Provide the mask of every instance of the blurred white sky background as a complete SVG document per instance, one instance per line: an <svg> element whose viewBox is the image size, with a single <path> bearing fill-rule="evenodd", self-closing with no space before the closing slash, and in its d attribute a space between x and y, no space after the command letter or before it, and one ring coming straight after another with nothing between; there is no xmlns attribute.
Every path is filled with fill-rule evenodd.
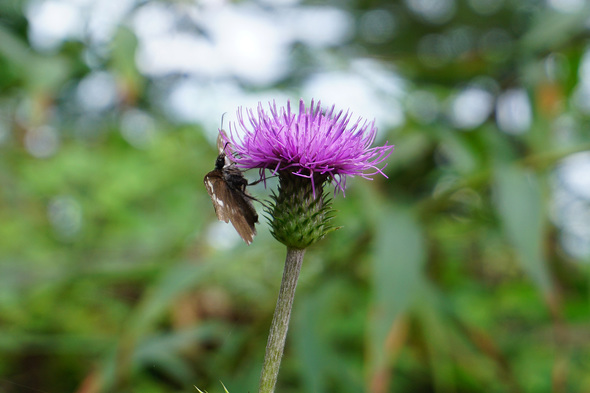
<svg viewBox="0 0 590 393"><path fill-rule="evenodd" d="M387 62L363 56L362 48L348 47L353 36L360 35L368 42L385 42L398 33L398 16L387 10L373 10L354 16L345 9L330 5L303 5L297 0L231 2L222 0L169 2L126 0L32 0L25 4L32 47L42 53L54 53L68 40L79 40L87 45L85 60L92 72L78 83L76 91L80 108L87 116L98 115L114 105L118 99L116 80L102 65L100 58L111 49L111 44L119 25L130 29L139 41L135 60L139 71L155 83L150 96L173 123L201 124L208 131L213 145L222 114L227 112L226 121L234 121L237 106L251 107L274 100L280 105L287 101L322 99L322 104L350 110L356 115L375 121L381 131L403 127L410 118L414 123L426 125L441 121L448 122L460 132L470 132L490 120L491 114L501 131L517 136L529 133L533 119L530 95L525 88L516 86L503 90L490 78L479 78L457 86L453 94L442 99L428 91L417 89ZM573 255L590 258L590 219L580 219L590 216L590 158L586 155L575 155L564 161L555 172L556 177L553 219L562 230L564 247ZM416 46L417 56L424 65L435 69L474 48L511 46L515 43L509 33L499 28L491 29L477 40L472 29L460 27L447 32L425 35ZM421 19L435 26L443 25L454 17L457 10L457 0L404 0L401 4ZM128 142L138 148L148 145L155 130L151 115L138 109L123 116L121 131ZM582 113L590 114L590 49L579 66L579 82L571 105ZM54 129L41 129L26 142L32 154L47 156L60 147ZM585 0L547 0L546 7L563 14L580 12L585 5ZM493 15L504 5L502 0L468 0L469 8L481 15ZM297 45L304 45L314 56L314 68L300 72L293 48ZM546 61L545 70L549 78L561 65L559 56L551 54ZM279 89L274 86L295 74L302 77L298 84ZM553 127L567 139L568 118L562 117Z"/></svg>
<svg viewBox="0 0 590 393"><path fill-rule="evenodd" d="M393 71L374 61L328 56L326 49L345 44L354 32L355 22L347 12L330 6L302 6L296 1L282 1L265 3L243 2L236 4L219 0L175 3L149 2L140 5L134 0L32 0L26 11L30 22L30 37L33 47L42 52L53 52L66 40L83 39L95 46L94 51L107 50L118 25L124 25L134 32L139 42L136 60L139 70L146 76L157 80L177 76L165 89L160 101L172 121L204 124L211 132L212 139L219 125L221 114L228 112L227 119L233 122L237 106L254 107L260 101L265 103L274 99L280 104L288 100L319 98L327 105L351 109L355 115L377 120L378 127L396 127L403 123L401 104L404 88L403 80ZM292 91L276 90L271 87L293 72L292 47L296 44L302 44L316 51L320 65L315 73L297 89ZM82 96L100 96L109 101L109 83L90 84L84 81ZM84 109L92 111L97 104L88 103ZM88 55L88 65L92 67L92 56ZM97 68L96 73L105 73Z"/></svg>

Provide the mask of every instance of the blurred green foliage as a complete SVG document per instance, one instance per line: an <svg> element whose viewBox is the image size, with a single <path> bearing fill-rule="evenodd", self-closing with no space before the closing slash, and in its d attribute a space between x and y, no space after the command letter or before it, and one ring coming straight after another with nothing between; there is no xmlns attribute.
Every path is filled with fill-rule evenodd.
<svg viewBox="0 0 590 393"><path fill-rule="evenodd" d="M402 103L408 114L402 126L379 131L397 146L386 171L389 179L351 181L345 197L335 197L336 223L343 227L312 248L306 255L278 387L279 392L590 392L590 337L588 260L564 251L559 228L552 219L555 171L564 157L590 149L590 115L575 104L588 37L589 6L570 13L539 1L440 1L453 7L450 15L416 11L424 1L376 1L333 3L350 14L358 28L345 45L322 50L345 65L354 56L366 56L396 69L407 84L408 95L426 93L445 108L462 88L478 79L496 98L511 87L525 90L531 106L530 128L524 133L503 132L493 112L465 132L442 112L431 122L417 116L410 98ZM282 269L284 251L269 235L265 222L251 247L236 242L229 248L217 247L210 233L215 228L213 209L201 181L212 168L216 154L201 128L172 121L149 93L159 82L141 73L135 64L136 36L127 26L120 26L95 60L87 61L92 44L82 39L65 41L57 50L45 52L31 48L24 1L2 1L0 11L0 392L193 392L195 386L221 392L221 379L230 392L255 392ZM117 104L98 114L76 110L76 87L88 74L107 70L117 83ZM318 48L296 45L293 72L278 84L286 91L296 91L304 78L319 68ZM386 10L396 33L379 39L361 29L371 11ZM124 133L123 119L130 114L151 120L149 143ZM571 125L566 134L557 128L565 119ZM263 197L266 191L259 187L252 192ZM243 90L263 89L243 83Z"/></svg>

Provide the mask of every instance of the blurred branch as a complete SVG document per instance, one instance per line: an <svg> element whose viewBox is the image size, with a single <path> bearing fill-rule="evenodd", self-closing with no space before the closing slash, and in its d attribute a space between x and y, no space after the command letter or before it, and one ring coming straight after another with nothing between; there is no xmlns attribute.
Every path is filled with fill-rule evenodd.
<svg viewBox="0 0 590 393"><path fill-rule="evenodd" d="M482 353L488 358L495 363L499 373L499 376L505 384L509 387L509 392L518 393L523 391L519 384L517 379L513 372L507 359L498 348L493 340L485 331L469 326L462 321L458 316L453 313L450 317L457 327L463 332L465 337Z"/></svg>
<svg viewBox="0 0 590 393"><path fill-rule="evenodd" d="M537 154L526 157L520 161L525 166L533 167L531 168L539 170L545 169L550 166L555 164L562 159L572 154L585 151L590 151L590 143L585 143L580 145L560 150Z"/></svg>
<svg viewBox="0 0 590 393"><path fill-rule="evenodd" d="M369 391L372 393L384 393L390 390L391 386L392 373L396 362L403 347L407 341L409 330L409 322L406 314L401 314L396 318L392 324L383 347L383 349L387 356L387 362L381 365L373 371L369 381L370 387Z"/></svg>
<svg viewBox="0 0 590 393"><path fill-rule="evenodd" d="M492 174L492 168L486 168L461 179L453 185L438 194L430 196L417 203L416 208L420 215L424 216L444 208L453 194L458 191L465 188L477 188L489 182ZM543 170L555 164L562 159L572 154L584 151L590 151L590 143L587 143L560 150L531 155L516 161L520 164L535 170Z"/></svg>
<svg viewBox="0 0 590 393"><path fill-rule="evenodd" d="M558 13L551 9L546 9L539 13L533 21L532 26L522 38L520 44L521 50L531 52L553 50L570 42L572 38L584 31L590 11L590 7L585 7L581 12L567 13Z"/></svg>

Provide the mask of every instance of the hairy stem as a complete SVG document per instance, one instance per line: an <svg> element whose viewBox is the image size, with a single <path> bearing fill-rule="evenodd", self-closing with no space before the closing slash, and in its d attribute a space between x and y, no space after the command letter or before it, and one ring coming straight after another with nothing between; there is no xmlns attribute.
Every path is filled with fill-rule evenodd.
<svg viewBox="0 0 590 393"><path fill-rule="evenodd" d="M297 283L303 260L305 249L300 249L288 248L282 280L278 298L269 334L265 357L260 380L259 393L273 393L275 388L286 339L291 312Z"/></svg>

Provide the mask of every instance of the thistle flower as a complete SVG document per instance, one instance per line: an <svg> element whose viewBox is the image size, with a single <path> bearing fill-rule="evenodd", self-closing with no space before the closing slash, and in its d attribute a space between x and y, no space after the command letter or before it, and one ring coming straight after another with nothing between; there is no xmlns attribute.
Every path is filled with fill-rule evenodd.
<svg viewBox="0 0 590 393"><path fill-rule="evenodd" d="M324 183L330 182L335 184L335 193L341 190L344 195L347 176L359 176L368 179L377 174L387 177L379 165L388 158L394 147L389 145L372 147L377 132L374 123L358 118L353 124L351 112L336 111L334 106L322 113L320 101L315 106L313 100L307 109L304 102L300 100L298 114L292 112L290 102L283 108L277 109L276 103L269 104L269 114L259 104L256 112L247 109L247 122L242 107L238 111L238 123L243 132L241 137L232 125L228 139L237 166L242 169L259 168L260 179L266 182L266 170L279 177L279 193L273 193L271 206L267 211L270 217L272 235L279 241L291 248L304 249L335 229L329 223L331 217L331 201L323 191Z"/></svg>
<svg viewBox="0 0 590 393"><path fill-rule="evenodd" d="M385 175L380 165L387 159L393 150L393 146L388 145L371 147L376 135L375 125L360 118L353 123L349 112L335 112L334 106L322 113L320 102L307 108L301 99L298 114L292 113L289 101L286 107L278 109L274 102L269 105L270 113L265 112L260 103L256 112L247 109L247 122L242 109L238 109L238 123L243 132L242 137L230 126L230 137L223 135L228 145L228 153L239 168L244 169L258 168L261 180L266 181L266 170L279 177L278 191L271 194L271 206L267 208L273 236L287 246L287 256L277 303L271 326L260 382L259 393L273 393L275 388L286 337L297 282L306 248L334 229L329 223L332 217L331 202L324 190L325 182L335 183L335 192L345 191L347 176L360 176L368 179L377 174Z"/></svg>
<svg viewBox="0 0 590 393"><path fill-rule="evenodd" d="M238 111L238 122L245 135L241 138L231 132L230 141L235 154L235 161L240 168L245 169L259 168L261 179L265 179L265 169L270 170L274 174L287 171L297 176L309 178L315 195L315 184L322 183L328 179L335 183L336 189L345 192L346 176L360 176L367 179L376 174L386 176L378 165L387 159L394 148L388 145L372 147L377 131L373 122L368 122L360 117L351 125L352 113L340 111L336 114L334 105L327 112L322 112L320 101L315 107L313 99L309 108L305 107L304 101L300 100L298 114L293 113L289 101L286 108L277 109L276 103L269 104L270 114L264 111L262 104L258 104L257 113L252 110L247 110L248 122L245 121L242 107Z"/></svg>

